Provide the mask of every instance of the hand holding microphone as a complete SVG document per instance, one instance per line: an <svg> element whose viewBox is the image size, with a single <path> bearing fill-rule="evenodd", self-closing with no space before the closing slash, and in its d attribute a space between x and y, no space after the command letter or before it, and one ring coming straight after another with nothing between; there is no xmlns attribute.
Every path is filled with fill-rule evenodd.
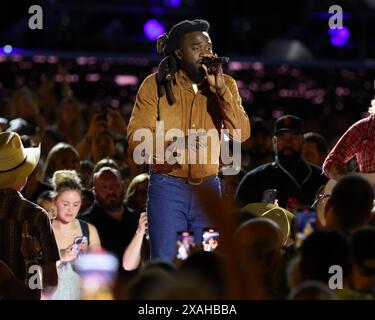
<svg viewBox="0 0 375 320"><path fill-rule="evenodd" d="M219 57L215 54L216 55L202 57L201 62L202 68L204 69L209 86L215 87L217 95L221 98L223 97L225 92L227 88L224 80L222 68L222 64L229 62L229 57Z"/></svg>
<svg viewBox="0 0 375 320"><path fill-rule="evenodd" d="M220 57L212 56L210 57L206 56L208 57L203 57L201 61L201 64L206 66L209 74L214 74L216 71L218 66L229 62L229 57Z"/></svg>
<svg viewBox="0 0 375 320"><path fill-rule="evenodd" d="M230 58L228 57L219 57L213 56L209 57L207 56L202 58L202 62L201 63L206 65L208 66L220 64L224 64L228 63Z"/></svg>

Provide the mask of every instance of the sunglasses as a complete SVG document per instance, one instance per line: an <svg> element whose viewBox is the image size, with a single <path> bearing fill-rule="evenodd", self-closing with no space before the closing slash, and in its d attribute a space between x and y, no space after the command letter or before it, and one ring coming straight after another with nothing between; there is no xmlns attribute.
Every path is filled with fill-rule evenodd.
<svg viewBox="0 0 375 320"><path fill-rule="evenodd" d="M332 195L328 194L319 194L319 195L315 201L313 203L310 208L312 209L316 208L316 207L319 203L321 201L326 198L328 198Z"/></svg>

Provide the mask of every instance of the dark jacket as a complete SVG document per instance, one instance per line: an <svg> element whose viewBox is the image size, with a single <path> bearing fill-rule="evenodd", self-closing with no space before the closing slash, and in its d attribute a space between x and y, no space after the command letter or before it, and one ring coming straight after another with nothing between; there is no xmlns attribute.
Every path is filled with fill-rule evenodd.
<svg viewBox="0 0 375 320"><path fill-rule="evenodd" d="M118 257L121 263L124 251L131 241L138 227L139 215L136 211L130 210L124 205L124 213L122 218L119 222L109 215L99 206L97 202L94 202L94 205L85 211L79 218L94 225L97 229L101 242L103 248L113 253Z"/></svg>
<svg viewBox="0 0 375 320"><path fill-rule="evenodd" d="M313 164L304 162L302 159L299 163L296 163L296 170L290 172L294 180L280 168L279 164L275 162L269 163L258 167L247 173L240 183L236 193L236 199L239 205L243 206L247 204L262 201L263 192L268 189L276 189L278 202L281 207L285 207L288 201L296 199L302 206L308 206L313 203L317 191L319 187L326 183L328 179L323 175L320 168Z"/></svg>

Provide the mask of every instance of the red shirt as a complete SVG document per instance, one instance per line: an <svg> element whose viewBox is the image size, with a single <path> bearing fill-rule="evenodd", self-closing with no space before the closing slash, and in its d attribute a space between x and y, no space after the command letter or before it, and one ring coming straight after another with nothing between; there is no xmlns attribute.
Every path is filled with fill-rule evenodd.
<svg viewBox="0 0 375 320"><path fill-rule="evenodd" d="M324 173L328 176L327 167L333 164L344 168L347 162L355 156L361 173L368 173L375 172L375 115L372 115L360 120L351 126L343 135L329 154L325 160L322 168Z"/></svg>

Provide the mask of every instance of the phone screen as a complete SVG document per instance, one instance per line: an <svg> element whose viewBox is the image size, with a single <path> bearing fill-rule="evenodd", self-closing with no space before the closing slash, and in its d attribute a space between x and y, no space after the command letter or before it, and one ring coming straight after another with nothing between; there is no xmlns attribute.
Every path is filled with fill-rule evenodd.
<svg viewBox="0 0 375 320"><path fill-rule="evenodd" d="M189 231L184 231L180 232L177 232L177 237L176 241L177 249L177 256L176 254L177 259L181 260L185 260L190 254L191 249L195 246L194 233L195 232Z"/></svg>
<svg viewBox="0 0 375 320"><path fill-rule="evenodd" d="M211 228L205 228L202 235L202 240L203 250L206 251L213 251L218 247L219 243L219 232L218 232Z"/></svg>
<svg viewBox="0 0 375 320"><path fill-rule="evenodd" d="M74 239L73 245L71 250L75 252L78 252L79 250L79 245L82 244L87 243L88 241L86 236L79 236Z"/></svg>
<svg viewBox="0 0 375 320"><path fill-rule="evenodd" d="M317 219L316 212L309 209L304 209L306 210L301 210L296 212L295 220L296 226L295 231L296 229L295 244L298 249L299 248L307 237L317 229Z"/></svg>
<svg viewBox="0 0 375 320"><path fill-rule="evenodd" d="M276 199L277 199L277 190L275 189L268 189L264 191L262 197L262 202L269 203L270 203L274 204Z"/></svg>

